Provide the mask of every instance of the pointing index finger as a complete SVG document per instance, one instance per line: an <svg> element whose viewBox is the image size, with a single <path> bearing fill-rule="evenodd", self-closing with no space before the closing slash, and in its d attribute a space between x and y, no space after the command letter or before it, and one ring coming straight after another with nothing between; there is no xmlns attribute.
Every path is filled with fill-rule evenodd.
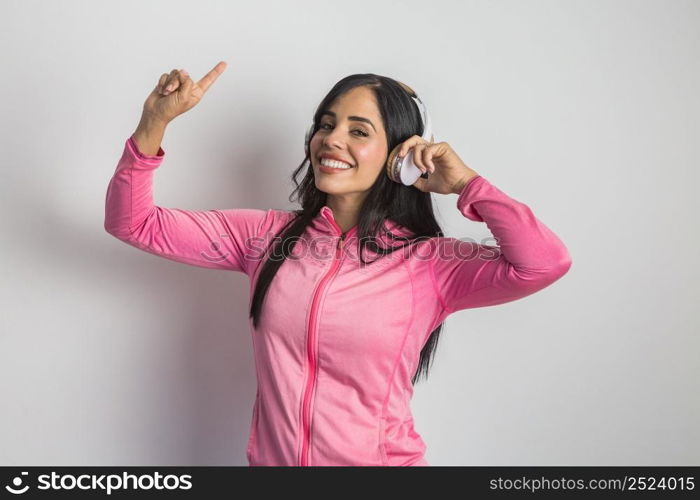
<svg viewBox="0 0 700 500"><path fill-rule="evenodd" d="M211 70L198 82L198 85L205 93L213 83L223 72L227 66L227 62L221 61Z"/></svg>

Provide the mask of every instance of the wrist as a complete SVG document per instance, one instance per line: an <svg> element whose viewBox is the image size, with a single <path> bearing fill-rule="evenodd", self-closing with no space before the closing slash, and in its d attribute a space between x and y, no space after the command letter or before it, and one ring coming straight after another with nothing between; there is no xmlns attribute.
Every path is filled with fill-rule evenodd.
<svg viewBox="0 0 700 500"><path fill-rule="evenodd" d="M152 115L145 113L143 113L137 128L140 132L149 133L155 133L159 132L164 131L168 123L164 120Z"/></svg>
<svg viewBox="0 0 700 500"><path fill-rule="evenodd" d="M453 187L452 192L455 194L461 194L465 187L471 180L479 175L478 173L472 170L459 180Z"/></svg>
<svg viewBox="0 0 700 500"><path fill-rule="evenodd" d="M145 155L156 156L160 154L160 146L163 139L167 123L157 118L150 115L144 114L136 129L132 135L132 138L140 152Z"/></svg>

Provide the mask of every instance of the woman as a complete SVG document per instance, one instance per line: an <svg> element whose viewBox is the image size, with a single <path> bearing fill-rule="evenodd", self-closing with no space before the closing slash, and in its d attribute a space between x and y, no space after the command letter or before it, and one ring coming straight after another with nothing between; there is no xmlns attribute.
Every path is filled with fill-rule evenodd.
<svg viewBox="0 0 700 500"><path fill-rule="evenodd" d="M120 240L148 252L191 265L246 273L250 279L250 313L258 388L252 415L247 454L249 465L427 465L424 442L414 429L410 402L419 373L426 374L444 319L455 311L510 302L543 289L563 276L572 264L565 245L524 204L509 197L461 161L447 142L429 143L422 138L423 122L411 89L393 79L373 74L351 75L339 81L317 107L305 146L306 156L292 176L301 210L241 209L193 211L155 207L152 197L152 175L165 156L160 144L167 124L199 102L204 93L225 69L223 60L196 84L184 70L163 74L144 104L141 122L127 142L107 191L105 230ZM465 218L486 223L500 245L491 247L444 236L433 214L431 193L457 194L457 207ZM402 157L411 149L417 165L425 174L409 187L391 180L385 172L386 157L396 147Z"/></svg>

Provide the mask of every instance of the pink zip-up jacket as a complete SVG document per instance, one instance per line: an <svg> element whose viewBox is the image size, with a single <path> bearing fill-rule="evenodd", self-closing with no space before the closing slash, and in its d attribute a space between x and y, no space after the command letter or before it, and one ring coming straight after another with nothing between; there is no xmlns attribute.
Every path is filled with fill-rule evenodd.
<svg viewBox="0 0 700 500"><path fill-rule="evenodd" d="M259 329L249 320L253 341L257 383L246 456L251 466L398 466L429 465L424 456L426 445L415 429L410 404L413 393L411 379L418 366L420 352L432 331L450 314L464 309L496 305L526 297L552 284L567 272L572 262L565 246L551 230L538 220L528 206L507 196L482 176L472 178L457 197L457 208L468 220L485 222L499 245L484 245L449 237L425 238L409 250L398 250L364 267L360 265L355 226L343 235L328 205L322 208L277 273L264 301ZM243 272L249 277L251 298L267 245L294 213L286 210L232 209L197 211L163 208L153 204L152 175L166 154L161 147L156 155L142 154L131 136L127 141L106 193L104 230L127 244L171 260L205 268ZM410 235L410 231L390 221L388 226L395 234ZM367 248L363 255L367 261L377 256ZM378 236L386 247L392 240Z"/></svg>

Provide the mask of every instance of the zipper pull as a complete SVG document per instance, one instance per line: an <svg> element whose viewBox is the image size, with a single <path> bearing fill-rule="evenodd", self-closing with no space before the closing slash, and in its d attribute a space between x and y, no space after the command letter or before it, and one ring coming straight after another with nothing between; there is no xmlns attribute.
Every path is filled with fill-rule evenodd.
<svg viewBox="0 0 700 500"><path fill-rule="evenodd" d="M344 231L341 235L340 240L339 238L337 248L342 250L346 234Z"/></svg>

